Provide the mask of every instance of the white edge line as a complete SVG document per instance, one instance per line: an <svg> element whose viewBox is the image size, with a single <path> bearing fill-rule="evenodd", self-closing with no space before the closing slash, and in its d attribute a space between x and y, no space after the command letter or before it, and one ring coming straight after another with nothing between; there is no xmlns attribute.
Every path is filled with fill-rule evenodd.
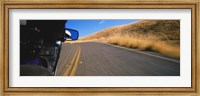
<svg viewBox="0 0 200 96"><path fill-rule="evenodd" d="M136 52L146 55L150 56L155 57L166 60L178 63L181 63L179 61L172 59L168 58L155 55L146 53L144 52L139 51L128 48L115 45L113 45L109 43L97 42L100 43L106 44L116 47L123 49L126 49L127 50Z"/></svg>

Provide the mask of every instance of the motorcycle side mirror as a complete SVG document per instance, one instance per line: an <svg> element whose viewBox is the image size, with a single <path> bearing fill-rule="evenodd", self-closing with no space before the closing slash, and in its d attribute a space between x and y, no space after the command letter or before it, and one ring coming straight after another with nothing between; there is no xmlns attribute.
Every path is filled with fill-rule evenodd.
<svg viewBox="0 0 200 96"><path fill-rule="evenodd" d="M66 30L65 28L65 40L69 41L73 40L77 40L79 36L79 32L76 30L67 28Z"/></svg>

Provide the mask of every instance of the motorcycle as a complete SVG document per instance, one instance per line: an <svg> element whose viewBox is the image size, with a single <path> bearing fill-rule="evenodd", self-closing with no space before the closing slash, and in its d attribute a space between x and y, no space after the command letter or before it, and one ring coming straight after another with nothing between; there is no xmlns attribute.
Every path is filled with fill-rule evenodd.
<svg viewBox="0 0 200 96"><path fill-rule="evenodd" d="M66 20L21 20L20 23L20 76L54 76L59 58L61 47L65 40L77 40L79 35L78 31L77 31L73 29L65 28Z"/></svg>

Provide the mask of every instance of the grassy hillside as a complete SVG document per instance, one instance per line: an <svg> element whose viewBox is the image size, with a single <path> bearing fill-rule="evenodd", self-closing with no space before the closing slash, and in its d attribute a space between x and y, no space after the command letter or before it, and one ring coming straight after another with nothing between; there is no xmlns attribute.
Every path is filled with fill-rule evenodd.
<svg viewBox="0 0 200 96"><path fill-rule="evenodd" d="M137 48L143 50L150 50L159 52L165 54L177 57L181 56L180 55L180 21L178 20L143 20L130 24L118 26L113 27L105 29L101 31L85 37L84 37L79 40L96 40L113 44L117 45L122 46L133 48Z"/></svg>

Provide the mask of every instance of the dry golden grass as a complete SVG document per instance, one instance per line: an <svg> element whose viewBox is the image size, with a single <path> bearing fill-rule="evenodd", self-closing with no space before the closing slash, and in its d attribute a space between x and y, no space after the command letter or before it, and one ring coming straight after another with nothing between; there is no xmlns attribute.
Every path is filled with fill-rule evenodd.
<svg viewBox="0 0 200 96"><path fill-rule="evenodd" d="M117 34L113 36L111 36L106 39L105 40L109 43L121 46L132 48L137 48L143 50L148 50L153 51L151 50L155 51L165 54L172 56L179 57L180 55L180 47L179 47L172 45L168 44L164 41L158 41L155 36L143 36L138 34L138 37L137 35L131 36L130 34L128 35L123 35Z"/></svg>
<svg viewBox="0 0 200 96"><path fill-rule="evenodd" d="M176 57L180 57L180 21L178 20L143 20L130 24L124 25L111 27L85 37L79 39L81 40L78 41L98 41L105 42L121 46L132 48L137 48L142 50L146 50L155 51L168 55Z"/></svg>
<svg viewBox="0 0 200 96"><path fill-rule="evenodd" d="M105 29L95 33L88 36L83 37L80 39L85 40L94 39L98 39L103 37L106 38L113 35L118 34L133 34L137 33L145 35L148 34L153 34L159 36L159 39L166 40L179 40L180 38L180 21L178 20L143 20L129 24L117 26L112 27L108 28Z"/></svg>

